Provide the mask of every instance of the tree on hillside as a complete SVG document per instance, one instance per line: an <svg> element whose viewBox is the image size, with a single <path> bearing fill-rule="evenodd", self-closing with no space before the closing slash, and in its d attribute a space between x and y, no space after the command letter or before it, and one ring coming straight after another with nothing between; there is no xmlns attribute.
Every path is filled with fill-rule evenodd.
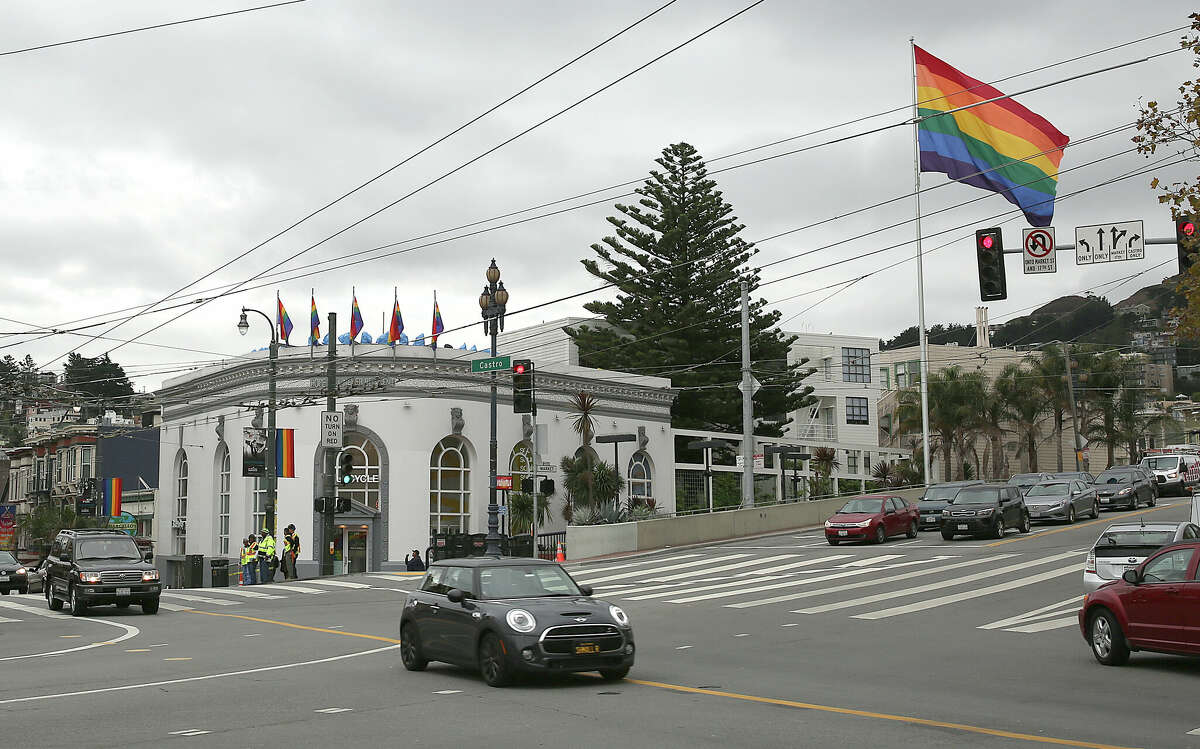
<svg viewBox="0 0 1200 749"><path fill-rule="evenodd" d="M86 416L95 415L98 411L102 402L106 402L105 408L128 405L128 397L135 393L121 365L111 360L107 354L94 358L88 358L72 352L64 365L64 373L61 389L79 393L84 400L90 402L82 403Z"/></svg>
<svg viewBox="0 0 1200 749"><path fill-rule="evenodd" d="M681 390L671 410L674 426L736 432L742 427L741 394L737 388L740 356L740 281L747 281L752 295L759 285L759 272L748 263L757 250L739 236L742 228L695 148L685 142L666 147L649 177L636 191L640 198L635 205L616 204L618 215L607 218L616 233L591 246L597 257L581 261L588 272L618 289L614 301L591 301L584 308L603 319L605 326L585 325L566 330L578 346L582 365L667 377ZM781 313L766 311L765 299L751 300L751 355L763 387L754 398L755 433L779 437L793 412L805 405L812 390L801 382L810 370L787 359L793 339L776 328Z"/></svg>
<svg viewBox="0 0 1200 749"><path fill-rule="evenodd" d="M1149 157L1160 148L1188 153L1189 160L1195 160L1200 150L1200 79L1183 82L1178 88L1180 100L1164 109L1155 101L1148 101L1141 109L1137 125L1137 134L1132 138L1139 152ZM1200 216L1200 176L1165 184L1156 176L1150 182L1151 188L1159 191L1158 202L1169 206L1175 217L1191 214ZM1200 264L1195 264L1178 281L1178 290L1186 302L1175 310L1180 319L1179 334L1187 338L1200 338ZM1195 55L1194 67L1200 67L1200 13L1193 13L1188 17L1192 20L1190 33L1181 38L1180 47Z"/></svg>

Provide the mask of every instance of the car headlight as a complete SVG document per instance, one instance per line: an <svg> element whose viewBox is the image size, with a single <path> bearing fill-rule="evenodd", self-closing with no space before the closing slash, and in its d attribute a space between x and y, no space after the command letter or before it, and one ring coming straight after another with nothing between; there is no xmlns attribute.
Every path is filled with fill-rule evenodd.
<svg viewBox="0 0 1200 749"><path fill-rule="evenodd" d="M159 573L157 569L153 570L143 571L142 578L143 582L157 581L159 578Z"/></svg>
<svg viewBox="0 0 1200 749"><path fill-rule="evenodd" d="M521 633L528 633L534 630L536 626L536 621L532 614L525 610L521 609L510 609L506 615L506 623L514 630Z"/></svg>
<svg viewBox="0 0 1200 749"><path fill-rule="evenodd" d="M1118 492L1118 496L1122 496L1130 494L1133 490L1132 486L1123 489Z"/></svg>
<svg viewBox="0 0 1200 749"><path fill-rule="evenodd" d="M943 509L941 513L942 517L950 517L951 513L949 509Z"/></svg>
<svg viewBox="0 0 1200 749"><path fill-rule="evenodd" d="M20 567L15 570L15 574L18 575L23 575L27 573L27 568L23 567Z"/></svg>
<svg viewBox="0 0 1200 749"><path fill-rule="evenodd" d="M872 521L870 520L866 520L864 521L858 522L854 524L855 527L864 528L869 527Z"/></svg>
<svg viewBox="0 0 1200 749"><path fill-rule="evenodd" d="M98 572L80 572L79 575L80 582L85 583L93 584L101 582L101 574Z"/></svg>
<svg viewBox="0 0 1200 749"><path fill-rule="evenodd" d="M616 623L621 626L629 626L630 622L628 615L619 606L612 605L609 609L610 614Z"/></svg>
<svg viewBox="0 0 1200 749"><path fill-rule="evenodd" d="M994 512L994 508L987 508L989 509L984 509L976 511L976 515L980 517L985 517L990 516Z"/></svg>
<svg viewBox="0 0 1200 749"><path fill-rule="evenodd" d="M832 522L831 520L827 520L824 524L826 528L832 527Z"/></svg>

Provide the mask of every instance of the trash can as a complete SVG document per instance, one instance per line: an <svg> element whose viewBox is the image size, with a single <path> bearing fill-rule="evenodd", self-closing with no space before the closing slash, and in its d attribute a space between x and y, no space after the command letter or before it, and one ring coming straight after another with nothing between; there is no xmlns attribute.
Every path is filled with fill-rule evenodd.
<svg viewBox="0 0 1200 749"><path fill-rule="evenodd" d="M184 587L189 588L199 588L203 587L203 560L204 558L202 554L185 554L184 573Z"/></svg>
<svg viewBox="0 0 1200 749"><path fill-rule="evenodd" d="M509 538L509 552L511 556L518 557L533 557L533 539L531 534L520 534Z"/></svg>
<svg viewBox="0 0 1200 749"><path fill-rule="evenodd" d="M451 534L447 540L447 553L445 557L450 559L467 557L469 552L468 537L464 534Z"/></svg>
<svg viewBox="0 0 1200 749"><path fill-rule="evenodd" d="M476 557L483 556L486 550L486 543L487 533L470 534L470 541L469 552L470 556Z"/></svg>
<svg viewBox="0 0 1200 749"><path fill-rule="evenodd" d="M219 587L222 588L229 587L229 560L225 558L215 558L210 560L211 574L211 586L215 588Z"/></svg>

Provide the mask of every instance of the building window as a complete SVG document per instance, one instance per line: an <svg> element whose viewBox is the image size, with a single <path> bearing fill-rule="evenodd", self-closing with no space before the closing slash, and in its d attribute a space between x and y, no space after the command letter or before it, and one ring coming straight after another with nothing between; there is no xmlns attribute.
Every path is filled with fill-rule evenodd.
<svg viewBox="0 0 1200 749"><path fill-rule="evenodd" d="M217 487L217 531L218 553L222 555L229 555L230 518L231 457L227 447L223 447L218 468Z"/></svg>
<svg viewBox="0 0 1200 749"><path fill-rule="evenodd" d="M172 522L173 554L183 556L186 552L186 528L188 504L188 460L185 453L181 451L176 463L175 486L175 514Z"/></svg>
<svg viewBox="0 0 1200 749"><path fill-rule="evenodd" d="M868 399L861 397L846 397L846 424L859 424L864 425L869 424L869 420Z"/></svg>
<svg viewBox="0 0 1200 749"><path fill-rule="evenodd" d="M652 466L649 455L643 451L639 450L631 457L628 469L628 496L640 502L653 501L652 472Z"/></svg>
<svg viewBox="0 0 1200 749"><path fill-rule="evenodd" d="M267 491L266 482L264 478L260 477L255 477L252 493L251 524L251 530L256 536L266 525L266 513Z"/></svg>
<svg viewBox="0 0 1200 749"><path fill-rule="evenodd" d="M350 435L338 457L339 465L343 454L348 454L352 456L351 482L347 484L338 484L335 495L340 498L346 498L375 510L380 510L381 463L379 449L370 439L364 436Z"/></svg>
<svg viewBox="0 0 1200 749"><path fill-rule="evenodd" d="M842 347L842 378L844 382L871 383L871 349Z"/></svg>
<svg viewBox="0 0 1200 749"><path fill-rule="evenodd" d="M855 450L846 450L846 468L848 474L858 474L858 463L859 453Z"/></svg>
<svg viewBox="0 0 1200 749"><path fill-rule="evenodd" d="M94 477L93 470L93 460L94 448L91 446L81 446L80 469L80 478L86 480Z"/></svg>
<svg viewBox="0 0 1200 749"><path fill-rule="evenodd" d="M469 529L470 506L470 471L469 456L463 439L451 436L444 439L435 446L430 458L430 532L465 532Z"/></svg>
<svg viewBox="0 0 1200 749"><path fill-rule="evenodd" d="M887 367L881 367L879 370L880 385L883 390L891 390L891 370Z"/></svg>
<svg viewBox="0 0 1200 749"><path fill-rule="evenodd" d="M509 471L512 477L513 491L522 491L521 480L525 478L531 478L533 465L532 450L529 443L522 442L513 447L509 462Z"/></svg>

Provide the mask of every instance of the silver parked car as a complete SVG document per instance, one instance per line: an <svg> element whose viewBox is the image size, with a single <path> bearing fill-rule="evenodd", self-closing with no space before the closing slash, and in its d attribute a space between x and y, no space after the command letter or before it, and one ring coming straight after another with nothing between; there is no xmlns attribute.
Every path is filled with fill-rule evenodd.
<svg viewBox="0 0 1200 749"><path fill-rule="evenodd" d="M1173 523L1122 523L1109 526L1100 536L1087 556L1083 578L1085 593L1091 593L1106 583L1121 578L1126 569L1134 569L1156 550L1164 545L1179 541L1200 539L1200 528L1189 522Z"/></svg>
<svg viewBox="0 0 1200 749"><path fill-rule="evenodd" d="M1032 520L1063 520L1073 524L1078 516L1085 515L1095 518L1099 517L1099 502L1094 487L1079 480L1057 480L1043 482L1032 486L1026 493L1025 500Z"/></svg>

